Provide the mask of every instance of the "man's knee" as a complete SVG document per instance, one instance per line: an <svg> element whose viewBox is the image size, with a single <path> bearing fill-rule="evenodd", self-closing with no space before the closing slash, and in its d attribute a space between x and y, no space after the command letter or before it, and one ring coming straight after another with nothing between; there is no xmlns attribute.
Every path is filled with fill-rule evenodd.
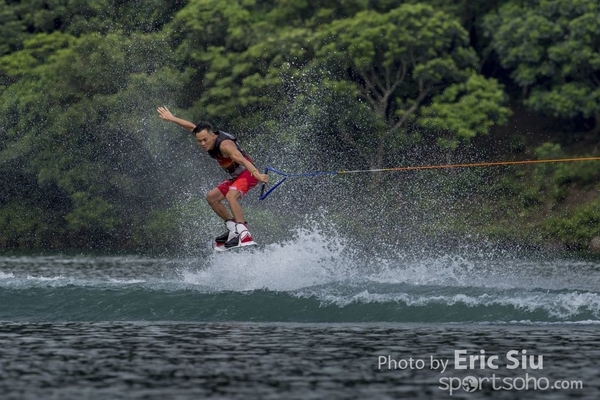
<svg viewBox="0 0 600 400"><path fill-rule="evenodd" d="M222 194L218 191L212 190L208 192L206 196L206 201L210 204L214 204L220 202L222 199Z"/></svg>
<svg viewBox="0 0 600 400"><path fill-rule="evenodd" d="M240 193L236 190L229 190L225 196L226 200L229 202L233 201L237 201L240 197Z"/></svg>

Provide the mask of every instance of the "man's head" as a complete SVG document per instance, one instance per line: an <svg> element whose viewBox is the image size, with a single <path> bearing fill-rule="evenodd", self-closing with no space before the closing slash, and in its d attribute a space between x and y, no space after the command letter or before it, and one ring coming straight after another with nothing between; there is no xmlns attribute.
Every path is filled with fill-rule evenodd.
<svg viewBox="0 0 600 400"><path fill-rule="evenodd" d="M192 132L195 136L198 143L203 149L207 151L211 150L214 146L217 138L217 136L213 131L212 125L208 122L200 122L194 129Z"/></svg>

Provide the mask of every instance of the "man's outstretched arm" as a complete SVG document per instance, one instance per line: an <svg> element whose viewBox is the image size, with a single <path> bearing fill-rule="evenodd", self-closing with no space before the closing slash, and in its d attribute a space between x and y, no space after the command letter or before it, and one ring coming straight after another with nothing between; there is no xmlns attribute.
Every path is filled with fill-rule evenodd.
<svg viewBox="0 0 600 400"><path fill-rule="evenodd" d="M244 157L236 147L233 141L227 140L222 142L220 148L222 154L230 158L237 163L242 165L249 171L251 175L259 181L264 183L268 183L269 179L268 175L260 173L260 172L249 160Z"/></svg>
<svg viewBox="0 0 600 400"><path fill-rule="evenodd" d="M195 124L189 121L176 117L165 107L158 107L157 110L160 118L166 121L175 123L185 129L191 131L195 128Z"/></svg>

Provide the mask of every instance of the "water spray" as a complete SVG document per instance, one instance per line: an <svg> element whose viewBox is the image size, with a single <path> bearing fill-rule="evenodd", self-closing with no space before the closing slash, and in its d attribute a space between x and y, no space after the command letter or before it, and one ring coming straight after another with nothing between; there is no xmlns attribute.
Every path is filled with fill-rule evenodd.
<svg viewBox="0 0 600 400"><path fill-rule="evenodd" d="M302 177L312 177L330 175L357 174L358 173L372 173L427 170L461 168L498 166L521 165L532 164L555 163L591 161L600 161L600 157L584 157L582 158L573 158L551 159L514 161L482 162L478 163L448 164L436 165L414 166L374 169L352 170L326 171L320 171L290 174L276 169L269 166L265 167L265 174L272 172L283 177L279 181L265 192L266 186L263 182L259 200L264 200L276 189L289 178Z"/></svg>

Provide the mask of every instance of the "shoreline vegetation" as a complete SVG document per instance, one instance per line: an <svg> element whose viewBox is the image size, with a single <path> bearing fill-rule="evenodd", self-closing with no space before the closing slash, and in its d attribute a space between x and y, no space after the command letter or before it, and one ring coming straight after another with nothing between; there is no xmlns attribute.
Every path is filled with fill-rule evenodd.
<svg viewBox="0 0 600 400"><path fill-rule="evenodd" d="M155 107L166 104L178 116L193 121L209 120L218 128L235 134L260 168L269 165L289 172L373 169L420 165L591 157L600 157L600 56L598 52L600 6L596 0L496 0L471 4L460 0L290 1L157 0L142 9L137 2L64 0L0 2L0 250L112 249L123 252L188 249L223 229L204 201L206 191L225 177L197 147L190 135L160 122ZM600 254L600 160L569 163L374 174L290 180L262 203L252 191L244 201L254 234L265 243L279 242L303 228L335 233L366 248L376 237L382 246L426 246L432 244L490 243L548 250Z"/></svg>

